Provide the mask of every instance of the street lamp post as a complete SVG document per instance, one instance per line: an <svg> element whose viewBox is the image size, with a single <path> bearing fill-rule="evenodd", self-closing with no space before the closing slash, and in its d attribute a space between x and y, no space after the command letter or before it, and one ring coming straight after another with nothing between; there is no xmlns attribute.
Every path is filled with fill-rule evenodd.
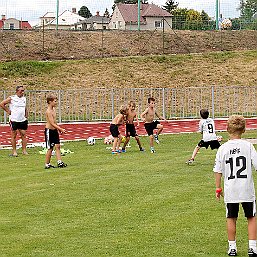
<svg viewBox="0 0 257 257"><path fill-rule="evenodd" d="M220 5L219 0L216 0L216 30L219 30L219 23L220 9Z"/></svg>
<svg viewBox="0 0 257 257"><path fill-rule="evenodd" d="M56 7L56 29L58 32L59 18L59 0L57 0Z"/></svg>
<svg viewBox="0 0 257 257"><path fill-rule="evenodd" d="M140 19L141 13L140 15L141 9L141 0L138 0L138 31L140 31Z"/></svg>

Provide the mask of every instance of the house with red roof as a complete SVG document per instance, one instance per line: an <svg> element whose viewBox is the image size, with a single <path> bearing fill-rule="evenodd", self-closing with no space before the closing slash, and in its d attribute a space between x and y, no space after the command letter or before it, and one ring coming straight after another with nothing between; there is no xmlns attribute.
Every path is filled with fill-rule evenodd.
<svg viewBox="0 0 257 257"><path fill-rule="evenodd" d="M141 3L140 8L140 30L162 30L164 25L164 30L168 30L172 29L172 15L168 12L155 4ZM115 6L109 25L110 29L123 30L138 30L138 4L124 4L120 3Z"/></svg>
<svg viewBox="0 0 257 257"><path fill-rule="evenodd" d="M2 15L2 19L0 21L0 29L13 30L31 30L32 28L28 21L21 21L14 18L10 18L6 19L5 15Z"/></svg>

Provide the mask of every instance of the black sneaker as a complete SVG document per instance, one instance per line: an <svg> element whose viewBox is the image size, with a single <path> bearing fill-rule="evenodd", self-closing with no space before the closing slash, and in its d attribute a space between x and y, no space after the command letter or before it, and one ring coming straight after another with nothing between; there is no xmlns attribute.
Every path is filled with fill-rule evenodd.
<svg viewBox="0 0 257 257"><path fill-rule="evenodd" d="M45 169L55 168L56 167L50 164L47 165L45 165Z"/></svg>
<svg viewBox="0 0 257 257"><path fill-rule="evenodd" d="M228 256L237 256L237 250L232 248L230 248L228 252Z"/></svg>
<svg viewBox="0 0 257 257"><path fill-rule="evenodd" d="M248 256L250 257L254 257L257 256L257 253L255 252L254 251L252 248L249 248L248 252Z"/></svg>
<svg viewBox="0 0 257 257"><path fill-rule="evenodd" d="M67 166L68 165L63 162L59 163L58 164L58 168L62 168L67 167Z"/></svg>

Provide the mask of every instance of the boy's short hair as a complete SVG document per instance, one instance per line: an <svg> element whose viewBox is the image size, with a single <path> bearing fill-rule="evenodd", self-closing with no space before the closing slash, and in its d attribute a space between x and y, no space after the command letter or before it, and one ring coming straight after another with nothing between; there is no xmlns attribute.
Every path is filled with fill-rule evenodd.
<svg viewBox="0 0 257 257"><path fill-rule="evenodd" d="M136 106L135 102L133 101L129 101L128 104L128 106Z"/></svg>
<svg viewBox="0 0 257 257"><path fill-rule="evenodd" d="M200 111L200 115L203 119L207 119L209 116L209 111L206 109L201 109Z"/></svg>
<svg viewBox="0 0 257 257"><path fill-rule="evenodd" d="M241 115L233 115L231 116L230 116L227 122L227 130L229 134L241 134L245 132L246 124L246 122L243 116Z"/></svg>
<svg viewBox="0 0 257 257"><path fill-rule="evenodd" d="M151 97L148 98L148 103L152 102L150 101L155 102L155 98Z"/></svg>
<svg viewBox="0 0 257 257"><path fill-rule="evenodd" d="M56 96L52 94L50 95L48 95L46 100L48 104L58 98L56 97L58 96Z"/></svg>
<svg viewBox="0 0 257 257"><path fill-rule="evenodd" d="M120 109L120 113L124 115L127 114L127 110L128 110L126 106L121 106Z"/></svg>

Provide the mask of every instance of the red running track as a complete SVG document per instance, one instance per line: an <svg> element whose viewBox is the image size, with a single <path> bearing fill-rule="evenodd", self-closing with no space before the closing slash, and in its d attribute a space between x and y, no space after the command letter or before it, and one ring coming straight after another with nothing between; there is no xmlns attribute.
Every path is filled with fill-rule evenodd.
<svg viewBox="0 0 257 257"><path fill-rule="evenodd" d="M103 138L110 135L109 128L110 122L98 122L96 123L75 123L61 124L61 126L67 130L67 133L60 136L62 141L67 141L84 140L91 136L97 138ZM171 120L166 122L162 121L161 122L164 126L163 134L184 133L190 133L198 131L198 126L199 120L195 119L193 120ZM37 143L44 142L44 124L30 124L27 133L28 143ZM0 146L9 146L11 142L10 137L10 129L9 125L0 125ZM226 130L226 119L216 119L215 121L216 131L222 131ZM247 129L257 129L257 118L250 118L246 119L247 123ZM138 135L146 135L143 123L140 123L140 126L136 128ZM124 135L124 126L119 131Z"/></svg>

